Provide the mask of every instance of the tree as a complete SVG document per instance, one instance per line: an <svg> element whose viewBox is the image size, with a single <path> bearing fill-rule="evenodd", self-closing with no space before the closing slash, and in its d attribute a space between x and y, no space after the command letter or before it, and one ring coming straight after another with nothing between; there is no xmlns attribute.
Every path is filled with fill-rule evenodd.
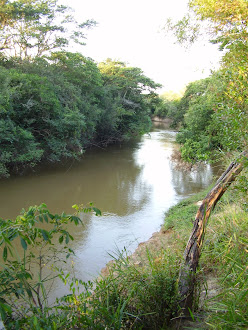
<svg viewBox="0 0 248 330"><path fill-rule="evenodd" d="M248 2L245 0L219 0L215 1L205 0L191 0L189 3L189 12L183 19L175 23L169 22L168 26L175 34L179 42L192 42L203 33L208 34L211 42L219 45L220 50L224 50L221 69L218 74L220 78L216 85L212 106L213 113L211 126L215 132L216 138L219 143L215 146L221 147L222 151L243 150L247 150L248 138L248 109L247 102L248 86L247 82L248 62L247 58L248 50Z"/></svg>
<svg viewBox="0 0 248 330"><path fill-rule="evenodd" d="M208 220L212 211L225 192L231 184L237 177L247 163L248 152L243 152L236 161L231 163L227 169L220 177L213 188L209 192L202 202L197 212L191 234L184 252L183 263L180 270L179 283L179 289L181 297L181 305L184 313L190 314L193 306L193 298L196 272L198 265L207 225Z"/></svg>
<svg viewBox="0 0 248 330"><path fill-rule="evenodd" d="M112 97L115 101L115 105L114 114L112 115L107 111L106 116L111 116L115 121L115 131L122 136L128 137L149 131L151 123L150 118L150 109L151 97L155 95L156 88L161 87L148 77L146 77L140 68L126 66L123 62L107 59L106 61L99 64L99 68L103 78L105 90L112 94Z"/></svg>
<svg viewBox="0 0 248 330"><path fill-rule="evenodd" d="M179 43L193 43L204 34L207 34L210 38L210 42L217 43L220 45L220 49L230 49L234 46L247 44L248 34L247 24L248 18L248 4L246 0L219 0L215 1L207 0L189 0L188 5L188 11L181 20L174 22L170 19L168 19L166 24L167 30L172 30Z"/></svg>
<svg viewBox="0 0 248 330"><path fill-rule="evenodd" d="M78 158L86 148L92 145L104 145L132 137L148 131L151 124L150 116L151 100L156 97L155 90L156 84L144 75L140 69L123 66L122 71L116 70L116 74L103 74L93 60L78 53L61 52L54 52L48 57L21 60L17 58L0 58L0 116L0 125L2 129L0 133L0 157L1 163L0 176L9 176L11 171L22 172L25 168L36 165L41 160L56 162L66 158ZM151 88L151 92L146 91Z"/></svg>
<svg viewBox="0 0 248 330"><path fill-rule="evenodd" d="M58 0L18 0L11 2L7 0L2 2L0 13L0 50L13 56L17 56L23 59L31 57L40 56L54 50L63 49L68 46L70 41L83 45L85 37L84 29L92 27L96 22L89 20L83 23L79 24L70 13L70 8L57 4Z"/></svg>

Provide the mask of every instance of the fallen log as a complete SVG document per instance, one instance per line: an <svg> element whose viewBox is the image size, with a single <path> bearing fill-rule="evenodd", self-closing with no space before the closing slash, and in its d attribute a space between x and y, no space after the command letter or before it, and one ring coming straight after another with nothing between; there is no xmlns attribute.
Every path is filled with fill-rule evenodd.
<svg viewBox="0 0 248 330"><path fill-rule="evenodd" d="M193 298L195 279L195 275L199 261L202 246L207 222L212 211L217 203L230 185L236 178L243 168L245 160L247 161L248 157L248 151L246 151L241 154L236 162L232 162L224 173L220 177L215 185L203 200L197 212L191 234L184 252L183 261L180 271L179 278L179 291L181 298L181 306L183 310L183 313L187 315L192 308L193 304Z"/></svg>

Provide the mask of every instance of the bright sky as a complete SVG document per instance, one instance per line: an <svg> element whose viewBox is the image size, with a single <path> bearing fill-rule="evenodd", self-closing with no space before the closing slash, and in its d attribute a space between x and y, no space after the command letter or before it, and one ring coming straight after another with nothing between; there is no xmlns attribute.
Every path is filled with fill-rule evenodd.
<svg viewBox="0 0 248 330"><path fill-rule="evenodd" d="M163 85L161 92L170 90L179 91L189 82L206 77L210 73L209 68L213 69L217 67L220 56L216 46L202 41L193 46L190 50L186 50L182 47L173 43L171 37L165 35L162 29L165 22L168 17L177 18L181 18L187 7L187 0L80 0L61 0L60 2L75 9L75 16L80 21L84 21L87 19L95 19L99 25L87 33L87 45L80 50L84 55L92 58L97 62L103 61L107 58L118 60L128 63L128 65L141 68L148 77Z"/></svg>

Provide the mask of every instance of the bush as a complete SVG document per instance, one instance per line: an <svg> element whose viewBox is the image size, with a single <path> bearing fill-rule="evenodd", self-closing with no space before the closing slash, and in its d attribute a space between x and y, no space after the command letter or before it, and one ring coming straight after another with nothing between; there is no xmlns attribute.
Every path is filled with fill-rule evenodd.
<svg viewBox="0 0 248 330"><path fill-rule="evenodd" d="M76 225L83 223L78 216L62 214L51 214L48 210L45 204L38 206L30 207L27 211L23 210L21 215L14 220L6 220L0 219L0 245L2 253L2 261L0 267L0 314L7 327L17 329L23 326L32 327L31 325L43 326L51 321L53 323L54 319L58 319L58 309L54 306L49 308L47 289L55 277L60 277L65 283L70 274L64 275L63 270L57 267L58 262L65 260L73 253L68 244L73 238L66 229L66 224L70 222ZM91 205L85 208L75 206L78 212L86 212L94 211L97 215L101 212ZM61 246L61 248L56 248L53 243L56 238ZM34 273L34 264L39 271ZM74 295L73 284L71 287ZM46 223L46 228L42 223Z"/></svg>

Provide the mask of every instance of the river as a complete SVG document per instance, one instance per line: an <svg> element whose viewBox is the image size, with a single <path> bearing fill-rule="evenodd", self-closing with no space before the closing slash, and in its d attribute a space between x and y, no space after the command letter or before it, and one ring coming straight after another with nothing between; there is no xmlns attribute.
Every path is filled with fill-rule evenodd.
<svg viewBox="0 0 248 330"><path fill-rule="evenodd" d="M169 158L176 146L175 141L176 132L157 127L138 140L121 145L114 145L104 149L98 148L87 151L79 162L72 162L45 168L21 177L15 177L0 181L0 209L2 218L9 218L17 216L21 209L33 205L46 203L50 211L59 213L63 212L72 213L71 205L91 202L102 211L103 216L99 217L91 215L84 218L84 227L69 228L75 239L71 244L76 254L74 260L76 276L85 281L94 278L112 257L109 255L125 248L132 253L140 242L147 240L154 232L159 230L163 222L165 211L182 199L202 190L211 183L213 176L213 170L209 164L191 173L185 172L176 168Z"/></svg>

